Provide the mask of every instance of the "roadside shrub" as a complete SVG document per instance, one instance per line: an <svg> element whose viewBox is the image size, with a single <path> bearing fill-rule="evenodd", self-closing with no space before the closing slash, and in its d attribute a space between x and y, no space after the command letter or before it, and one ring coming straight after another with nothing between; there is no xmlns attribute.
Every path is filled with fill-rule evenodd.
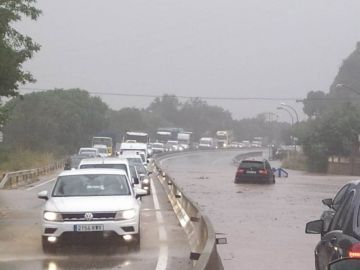
<svg viewBox="0 0 360 270"><path fill-rule="evenodd" d="M0 171L12 171L25 170L29 169L38 168L46 165L55 161L53 154L49 153L41 153L28 150L18 149L7 153L7 155L1 158Z"/></svg>
<svg viewBox="0 0 360 270"><path fill-rule="evenodd" d="M287 157L282 160L282 167L287 168L285 169L300 170L305 170L307 169L307 165L306 158L304 154L300 152L290 152L290 153Z"/></svg>

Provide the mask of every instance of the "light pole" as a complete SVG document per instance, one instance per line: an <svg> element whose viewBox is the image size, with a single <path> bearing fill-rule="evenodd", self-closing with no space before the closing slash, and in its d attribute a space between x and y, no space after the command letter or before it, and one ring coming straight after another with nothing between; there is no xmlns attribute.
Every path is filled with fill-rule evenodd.
<svg viewBox="0 0 360 270"><path fill-rule="evenodd" d="M274 128L272 123L276 121L279 117L279 115L273 112L265 112L260 114L265 116L264 117L265 123L268 122L268 129L269 133L267 134L267 138L268 144L267 142L268 152L268 159L271 160L273 156L272 154L273 142L274 132Z"/></svg>
<svg viewBox="0 0 360 270"><path fill-rule="evenodd" d="M297 112L294 107L291 106L283 102L279 105L281 105L281 107L286 107L291 109L294 113L296 117L296 123L300 122L299 121L298 113Z"/></svg>
<svg viewBox="0 0 360 270"><path fill-rule="evenodd" d="M282 107L280 106L276 108L279 110L284 110L285 111L290 115L291 119L291 123L292 127L294 123L294 118L290 110L289 110L284 107Z"/></svg>
<svg viewBox="0 0 360 270"><path fill-rule="evenodd" d="M291 125L293 128L294 122L294 118L291 112L291 111L286 108L288 106L284 107L280 106L276 108L279 110L285 110L290 115L291 119ZM296 144L295 140L293 136L291 136L291 141L294 145L295 151L296 153Z"/></svg>
<svg viewBox="0 0 360 270"><path fill-rule="evenodd" d="M336 88L343 88L348 89L357 94L360 95L360 90L354 88L345 84L338 84L337 83Z"/></svg>

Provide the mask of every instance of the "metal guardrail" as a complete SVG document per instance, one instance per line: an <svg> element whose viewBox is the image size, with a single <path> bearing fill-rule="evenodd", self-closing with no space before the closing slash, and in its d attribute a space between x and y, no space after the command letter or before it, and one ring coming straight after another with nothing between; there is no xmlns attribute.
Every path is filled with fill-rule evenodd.
<svg viewBox="0 0 360 270"><path fill-rule="evenodd" d="M54 172L59 169L64 168L65 164L65 160L61 160L52 164L39 168L29 170L25 170L13 172L10 172L6 173L2 180L0 182L0 189L13 189L18 187L23 186L39 181L39 176L46 175Z"/></svg>
<svg viewBox="0 0 360 270"><path fill-rule="evenodd" d="M233 160L233 164L237 165L241 162L240 161L247 158L256 157L263 155L263 152L265 151L251 151L253 152L242 153L236 156Z"/></svg>

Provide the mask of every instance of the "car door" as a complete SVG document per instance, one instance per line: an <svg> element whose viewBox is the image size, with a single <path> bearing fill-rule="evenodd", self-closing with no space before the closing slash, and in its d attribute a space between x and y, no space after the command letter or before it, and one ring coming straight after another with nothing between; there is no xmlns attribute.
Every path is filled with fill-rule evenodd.
<svg viewBox="0 0 360 270"><path fill-rule="evenodd" d="M334 260L341 258L344 253L344 248L341 244L348 242L344 240L348 240L351 241L351 236L347 234L347 228L352 224L354 213L353 209L354 204L353 203L355 195L355 189L348 194L339 209L336 213L330 226L329 232L324 235L319 243L315 248L316 264L316 270L326 270L329 263Z"/></svg>

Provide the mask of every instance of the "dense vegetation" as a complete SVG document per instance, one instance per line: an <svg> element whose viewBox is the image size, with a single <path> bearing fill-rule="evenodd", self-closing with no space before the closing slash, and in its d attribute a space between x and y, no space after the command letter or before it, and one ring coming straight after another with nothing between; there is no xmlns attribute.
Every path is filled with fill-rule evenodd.
<svg viewBox="0 0 360 270"><path fill-rule="evenodd" d="M272 142L281 140L281 130L288 130L290 125L273 121L268 123L267 118L262 115L252 119L234 120L229 112L220 107L208 105L205 101L198 99L189 100L182 103L177 97L166 95L160 98L156 98L146 109L126 108L116 111L112 110L98 97L91 97L88 92L79 89L65 90L57 90L33 93L14 98L6 104L5 108L11 112L11 118L4 130L6 149L8 153L27 150L39 152L49 152L57 156L62 156L76 152L79 147L89 145L91 137L95 135L112 135L117 141L121 141L122 136L126 130L144 130L154 135L158 127L182 127L193 132L196 140L203 136L214 136L216 130L233 129L238 140L252 139L256 136L268 137Z"/></svg>
<svg viewBox="0 0 360 270"><path fill-rule="evenodd" d="M36 81L30 73L22 69L22 64L33 56L33 54L39 50L40 46L29 37L20 33L13 27L15 22L19 21L25 17L35 21L42 12L34 7L35 0L2 0L0 3L0 97L12 97L18 95L18 86L30 82ZM0 125L4 124L8 118L9 114L7 110L0 107Z"/></svg>
<svg viewBox="0 0 360 270"><path fill-rule="evenodd" d="M314 92L309 92L304 102L304 111L309 117L308 121L297 126L296 133L303 147L304 153L307 158L307 166L310 171L326 172L328 164L328 157L333 156L350 157L354 158L359 153L360 115L360 42L356 49L343 63L330 89L330 93L325 93L320 91Z"/></svg>

